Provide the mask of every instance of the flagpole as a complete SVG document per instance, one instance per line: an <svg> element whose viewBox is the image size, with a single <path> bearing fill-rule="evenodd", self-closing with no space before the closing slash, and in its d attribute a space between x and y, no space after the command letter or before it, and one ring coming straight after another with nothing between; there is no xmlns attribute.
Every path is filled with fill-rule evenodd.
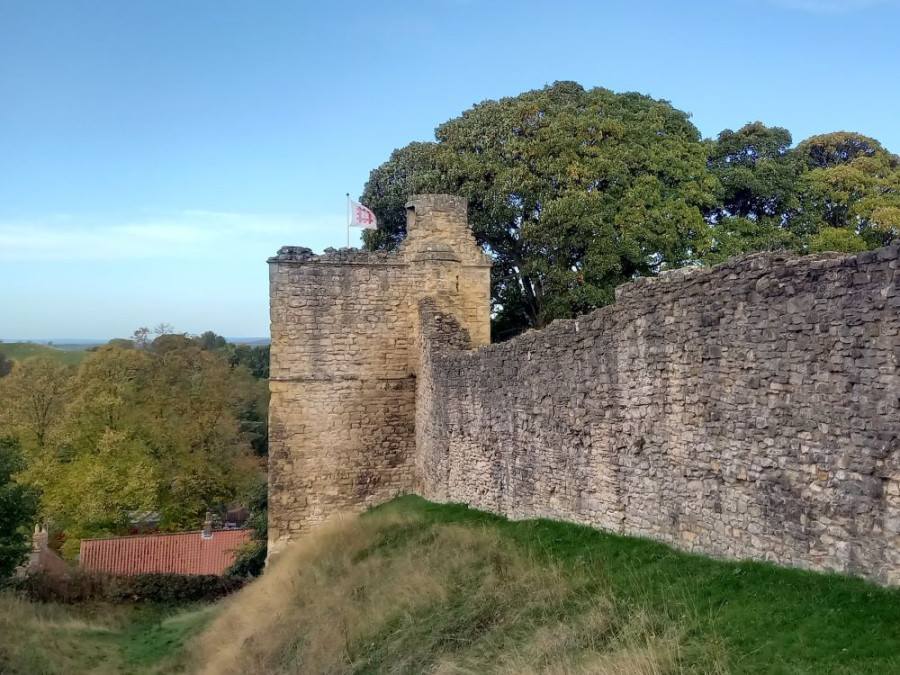
<svg viewBox="0 0 900 675"><path fill-rule="evenodd" d="M347 220L346 218L347 226L347 247L350 248L350 200L349 193L346 193L346 200L347 198L346 206Z"/></svg>

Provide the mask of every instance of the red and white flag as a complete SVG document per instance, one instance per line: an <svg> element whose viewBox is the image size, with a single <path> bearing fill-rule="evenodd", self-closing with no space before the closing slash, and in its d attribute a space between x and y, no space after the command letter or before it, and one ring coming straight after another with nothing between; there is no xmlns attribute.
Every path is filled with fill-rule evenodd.
<svg viewBox="0 0 900 675"><path fill-rule="evenodd" d="M367 229L377 229L377 220L374 213L366 207L350 199L349 202L350 219L349 226L359 227Z"/></svg>

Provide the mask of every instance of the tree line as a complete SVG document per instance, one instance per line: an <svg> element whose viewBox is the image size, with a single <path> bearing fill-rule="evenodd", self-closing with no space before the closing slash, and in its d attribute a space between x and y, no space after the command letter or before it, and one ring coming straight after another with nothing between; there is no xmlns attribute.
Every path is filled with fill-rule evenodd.
<svg viewBox="0 0 900 675"><path fill-rule="evenodd" d="M789 130L754 122L704 141L686 113L646 95L585 88L573 82L561 82L514 97L482 102L436 128L434 142L414 142L397 150L371 173L360 200L378 215L379 230L363 232L367 249L395 249L406 234L405 202L410 193L445 192L468 198L469 220L476 241L493 256L492 295L495 340L613 302L615 286L633 278L690 264L715 264L735 255L783 248L805 253L829 251L852 252L883 246L900 233L900 159L876 140L851 131L815 135L794 146Z"/></svg>
<svg viewBox="0 0 900 675"><path fill-rule="evenodd" d="M206 512L236 500L246 503L264 480L264 460L267 453L268 347L233 345L211 332L196 337L166 332L151 337L139 330L131 340L115 340L91 351L77 368L40 355L17 362L0 381L0 512L0 558L11 560L28 548L27 525L41 518L63 537L62 553L74 557L83 538L127 534L150 524L161 532L200 528Z"/></svg>

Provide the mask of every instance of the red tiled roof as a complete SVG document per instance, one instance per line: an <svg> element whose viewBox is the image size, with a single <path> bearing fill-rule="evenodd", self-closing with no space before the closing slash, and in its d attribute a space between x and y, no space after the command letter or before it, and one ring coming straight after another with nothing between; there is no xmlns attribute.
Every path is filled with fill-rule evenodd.
<svg viewBox="0 0 900 675"><path fill-rule="evenodd" d="M237 549L250 540L250 529L214 531L210 539L203 539L201 532L148 535L101 539L82 540L80 552L80 567L87 571L124 575L148 573L170 573L194 575L205 574L221 575L234 561Z"/></svg>

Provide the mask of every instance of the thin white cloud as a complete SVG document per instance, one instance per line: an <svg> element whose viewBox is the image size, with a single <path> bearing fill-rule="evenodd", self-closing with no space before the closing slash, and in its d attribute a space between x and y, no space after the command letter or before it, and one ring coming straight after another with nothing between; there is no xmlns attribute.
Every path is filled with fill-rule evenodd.
<svg viewBox="0 0 900 675"><path fill-rule="evenodd" d="M790 9L829 14L849 13L868 9L880 6L890 6L899 4L897 0L765 0L770 4Z"/></svg>
<svg viewBox="0 0 900 675"><path fill-rule="evenodd" d="M32 222L14 221L0 221L0 261L11 262L37 260L116 260L162 258L182 258L198 255L211 256L215 251L236 250L264 242L271 248L288 240L301 242L326 228L340 231L341 216L330 215L317 219L304 219L283 215L233 213L197 210L151 216L146 219L117 225L101 224L69 214Z"/></svg>

